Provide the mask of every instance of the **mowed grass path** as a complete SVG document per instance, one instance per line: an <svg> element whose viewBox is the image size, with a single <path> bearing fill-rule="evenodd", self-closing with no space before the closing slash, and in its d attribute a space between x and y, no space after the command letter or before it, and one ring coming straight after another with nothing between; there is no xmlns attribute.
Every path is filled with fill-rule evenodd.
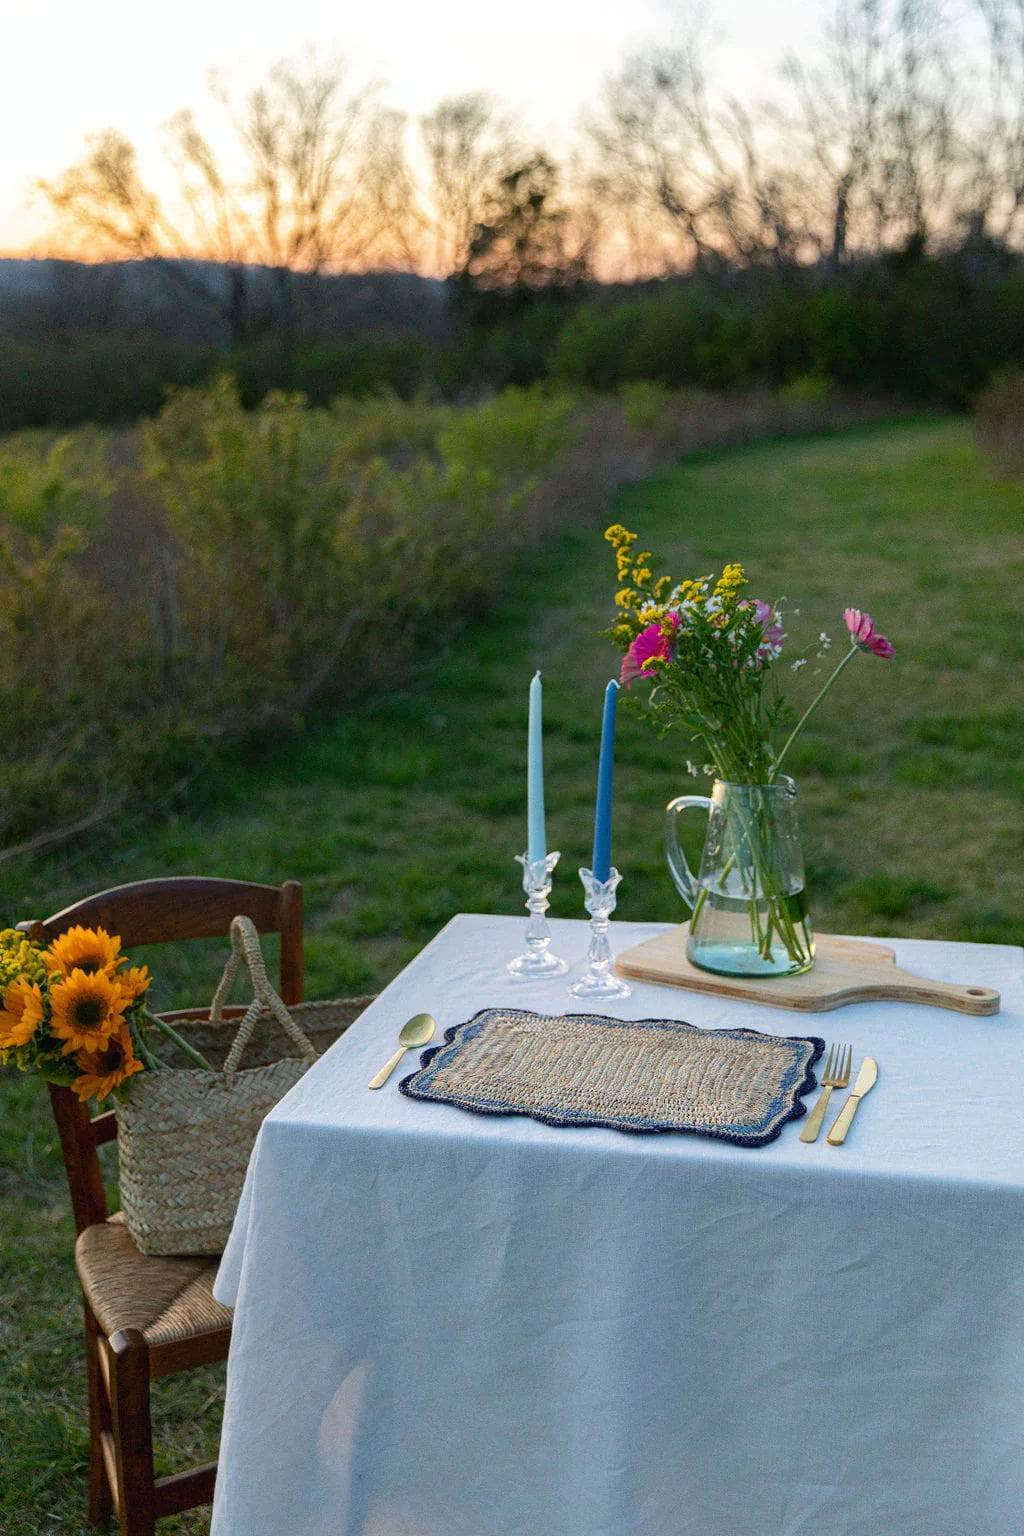
<svg viewBox="0 0 1024 1536"><path fill-rule="evenodd" d="M844 604L868 608L898 648L892 663L865 657L850 667L790 764L799 781L813 916L823 930L1021 942L1024 853L1024 623L1024 490L997 482L977 460L965 422L930 420L800 441L774 442L693 460L619 494L608 515L628 524L680 574L701 574L737 557L747 564L755 593L784 599L794 642L828 631L842 646ZM317 725L226 773L195 814L133 824L103 847L5 872L3 906L8 919L50 911L80 892L132 878L201 871L257 880L302 879L307 895L309 996L333 996L382 985L457 910L521 911L514 854L524 847L525 700L532 670L544 669L549 842L563 853L551 908L560 916L582 915L577 866L588 861L601 696L618 658L598 633L610 618L613 562L598 529L561 536L510 576L494 617L471 624L455 649L421 657L416 673L353 715ZM85 1434L78 1369L78 1312L70 1263L70 1226L44 1093L37 1084L4 1083L2 1198L5 1379L0 1387L0 1439L10 1460L0 1495L0 1528L11 1534L78 1531ZM623 873L619 917L674 920L684 915L663 869L659 838L664 801L688 788L685 741L657 737L625 710L618 743L614 856ZM168 1462L214 1450L221 1391L216 1373L187 1386L161 1385ZM206 1000L223 946L196 946L198 953L156 954L162 1002ZM203 1515L166 1523L167 1532L206 1530ZM814 684L810 666L790 681L807 698Z"/></svg>

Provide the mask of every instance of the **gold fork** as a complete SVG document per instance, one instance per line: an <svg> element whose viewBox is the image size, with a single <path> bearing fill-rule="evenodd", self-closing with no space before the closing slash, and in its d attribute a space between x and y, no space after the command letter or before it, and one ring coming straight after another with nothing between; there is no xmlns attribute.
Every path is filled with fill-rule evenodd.
<svg viewBox="0 0 1024 1536"><path fill-rule="evenodd" d="M833 1089L845 1089L849 1083L852 1064L852 1047L848 1045L830 1046L821 1078L822 1091L800 1135L802 1141L810 1143L815 1141L818 1137Z"/></svg>

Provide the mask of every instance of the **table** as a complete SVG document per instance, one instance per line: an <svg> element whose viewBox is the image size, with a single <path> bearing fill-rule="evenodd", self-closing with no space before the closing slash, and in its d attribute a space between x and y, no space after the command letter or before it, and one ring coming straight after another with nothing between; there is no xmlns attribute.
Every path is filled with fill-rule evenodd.
<svg viewBox="0 0 1024 1536"><path fill-rule="evenodd" d="M765 1536L1021 1536L1024 1508L1024 958L1016 947L895 942L898 962L925 975L1000 988L1003 1013L981 1020L925 1007L876 1002L811 1016L643 984L608 1010L622 1017L677 1016L705 1026L750 1024L785 1033L816 1032L878 1057L881 1077L842 1150L799 1142L799 1121L758 1151L687 1136L629 1137L607 1129L553 1129L523 1118L484 1118L404 1098L393 1081L378 1094L365 1089L408 1015L427 1008L448 1028L489 1003L570 1012L564 979L516 985L502 971L523 937L518 918L455 917L266 1119L215 1290L235 1311L213 1536ZM553 947L575 963L586 950L585 923L553 922ZM616 949L656 933L656 925L614 923Z"/></svg>

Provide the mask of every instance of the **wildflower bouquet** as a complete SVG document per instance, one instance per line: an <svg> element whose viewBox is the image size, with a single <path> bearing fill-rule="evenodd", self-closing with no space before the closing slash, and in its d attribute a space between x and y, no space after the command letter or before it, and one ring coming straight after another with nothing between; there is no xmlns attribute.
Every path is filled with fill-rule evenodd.
<svg viewBox="0 0 1024 1536"><path fill-rule="evenodd" d="M852 643L799 719L778 688L777 668L786 640L782 613L775 604L743 594L748 582L742 564L727 564L716 580L710 575L673 583L671 576L655 576L655 560L649 551L632 552L637 535L615 524L604 535L614 549L620 586L614 598L620 614L609 633L625 652L620 681L625 687L641 679L652 683L651 705L656 718L666 726L682 725L701 746L717 777L730 783L763 784L774 782L788 751L809 718L853 657L864 651L886 658L894 656L894 646L876 630L870 615L849 607L843 615ZM823 632L813 648L789 656L790 670L798 672L813 654L824 658L832 642ZM773 740L787 725L792 727L779 749Z"/></svg>
<svg viewBox="0 0 1024 1536"><path fill-rule="evenodd" d="M153 1027L169 1038L198 1066L210 1066L170 1025L147 1010L144 999L152 979L146 967L129 967L119 939L103 930L75 926L44 948L12 928L0 932L0 1064L41 1075L46 1081L70 1087L83 1102L90 1099L103 1100L120 1091L133 1074L163 1066L152 1050L147 1037Z"/></svg>
<svg viewBox="0 0 1024 1536"><path fill-rule="evenodd" d="M788 753L809 718L855 656L865 651L889 659L895 649L865 612L847 607L843 616L851 643L799 717L778 685L787 637L779 605L747 594L748 582L742 564L727 564L720 574L680 580L656 573L657 562L649 551L636 551L637 535L616 523L604 535L614 549L619 587L614 600L620 613L608 633L624 652L620 684L650 683L651 714L663 728L682 727L696 745L704 771L716 775L720 841L729 847L717 872L715 889L696 890L683 859L676 882L693 905L690 957L712 969L735 969L719 946L720 964L714 965L694 951L693 940L709 900L719 899L722 911L746 907L755 958L744 961L742 969L778 972L808 968L813 958L801 885L797 892L783 870L779 844L796 828L791 814L783 827L779 791L794 788L779 772ZM814 654L826 658L832 642L823 632L811 648L785 656L789 671L798 674ZM777 964L772 954L774 939L781 940L786 953Z"/></svg>

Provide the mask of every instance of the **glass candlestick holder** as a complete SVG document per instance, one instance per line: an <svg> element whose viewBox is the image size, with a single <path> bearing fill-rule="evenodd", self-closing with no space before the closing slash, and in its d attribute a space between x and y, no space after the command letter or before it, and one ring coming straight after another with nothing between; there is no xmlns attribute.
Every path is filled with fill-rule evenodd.
<svg viewBox="0 0 1024 1536"><path fill-rule="evenodd" d="M580 868L579 873L585 892L585 906L591 917L589 944L586 971L568 988L575 997L624 998L631 995L632 988L612 971L612 958L608 935L610 918L616 904L615 892L622 876L612 867L606 881L598 881L590 868Z"/></svg>
<svg viewBox="0 0 1024 1536"><path fill-rule="evenodd" d="M526 853L515 856L523 870L523 889L527 896L526 905L531 915L526 926L524 952L508 964L507 971L513 977L523 979L543 979L564 974L568 968L567 962L550 952L550 933L546 914L552 881L551 876L561 854L555 851L536 861L531 861Z"/></svg>

